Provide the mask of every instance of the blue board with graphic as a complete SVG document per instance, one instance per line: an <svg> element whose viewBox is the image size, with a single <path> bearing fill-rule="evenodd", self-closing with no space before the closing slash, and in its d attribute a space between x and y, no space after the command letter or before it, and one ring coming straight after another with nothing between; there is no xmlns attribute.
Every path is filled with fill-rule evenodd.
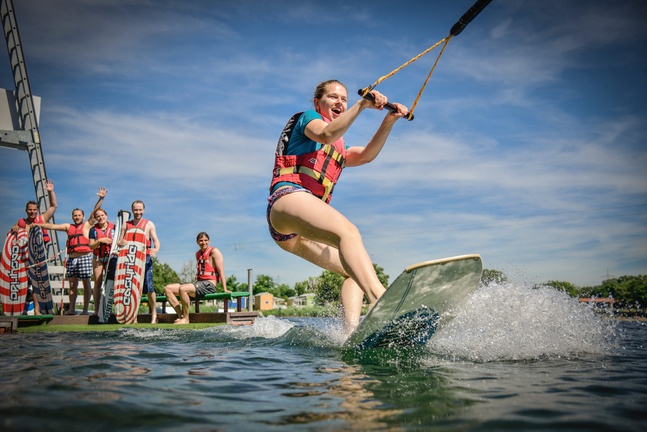
<svg viewBox="0 0 647 432"><path fill-rule="evenodd" d="M33 226L29 231L28 243L29 257L29 265L28 270L29 278L33 291L33 299L39 303L40 314L54 314L54 307L47 264L47 254L41 227L37 226Z"/></svg>

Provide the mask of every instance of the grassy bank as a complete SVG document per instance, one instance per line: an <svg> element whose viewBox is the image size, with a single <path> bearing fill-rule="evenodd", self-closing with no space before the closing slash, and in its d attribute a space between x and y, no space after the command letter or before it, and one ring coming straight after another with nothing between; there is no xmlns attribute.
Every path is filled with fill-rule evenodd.
<svg viewBox="0 0 647 432"><path fill-rule="evenodd" d="M72 325L34 325L26 327L22 327L18 329L19 333L54 332L87 332L110 331L116 331L127 328L140 329L201 329L216 326L225 325L225 323L192 323L184 325L164 324L135 324L131 325L117 324L98 324L90 325L86 324Z"/></svg>
<svg viewBox="0 0 647 432"><path fill-rule="evenodd" d="M262 315L266 316L273 315L279 317L340 317L341 311L339 306L311 306L309 307L289 307L282 309L264 310ZM366 305L362 309L362 314L365 315L368 309Z"/></svg>

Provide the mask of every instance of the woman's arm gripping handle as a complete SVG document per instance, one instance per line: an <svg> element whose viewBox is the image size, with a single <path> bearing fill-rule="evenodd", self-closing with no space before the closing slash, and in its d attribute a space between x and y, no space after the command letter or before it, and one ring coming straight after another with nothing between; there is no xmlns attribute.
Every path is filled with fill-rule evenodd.
<svg viewBox="0 0 647 432"><path fill-rule="evenodd" d="M363 98L371 101L374 102L374 98L372 94L370 92L366 92L366 89L360 89L359 91L358 89L358 94L363 97ZM399 110L391 103L387 102L384 106L385 108L391 112L396 112ZM414 120L414 115L411 113L409 113L403 117L410 121ZM366 95L363 94L366 93Z"/></svg>

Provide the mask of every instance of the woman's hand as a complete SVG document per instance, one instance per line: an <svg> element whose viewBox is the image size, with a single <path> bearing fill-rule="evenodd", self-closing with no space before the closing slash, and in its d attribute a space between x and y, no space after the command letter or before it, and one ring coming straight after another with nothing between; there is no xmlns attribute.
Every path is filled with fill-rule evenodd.
<svg viewBox="0 0 647 432"><path fill-rule="evenodd" d="M362 108L369 108L382 110L388 101L388 97L375 90L373 90L359 102Z"/></svg>

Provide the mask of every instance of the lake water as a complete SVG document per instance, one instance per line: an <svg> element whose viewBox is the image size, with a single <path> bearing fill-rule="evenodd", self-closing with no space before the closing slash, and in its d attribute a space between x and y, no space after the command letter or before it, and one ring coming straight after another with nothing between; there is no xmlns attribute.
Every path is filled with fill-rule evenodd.
<svg viewBox="0 0 647 432"><path fill-rule="evenodd" d="M343 338L335 320L262 318L249 327L216 327L202 330L164 329L124 329L110 332L13 334L0 336L0 431L62 430L71 431L390 431L520 431L529 430L644 431L647 424L647 328L644 324L604 318L558 292L511 285L480 288L431 341L426 350L416 353L380 351L358 354L341 350Z"/></svg>

